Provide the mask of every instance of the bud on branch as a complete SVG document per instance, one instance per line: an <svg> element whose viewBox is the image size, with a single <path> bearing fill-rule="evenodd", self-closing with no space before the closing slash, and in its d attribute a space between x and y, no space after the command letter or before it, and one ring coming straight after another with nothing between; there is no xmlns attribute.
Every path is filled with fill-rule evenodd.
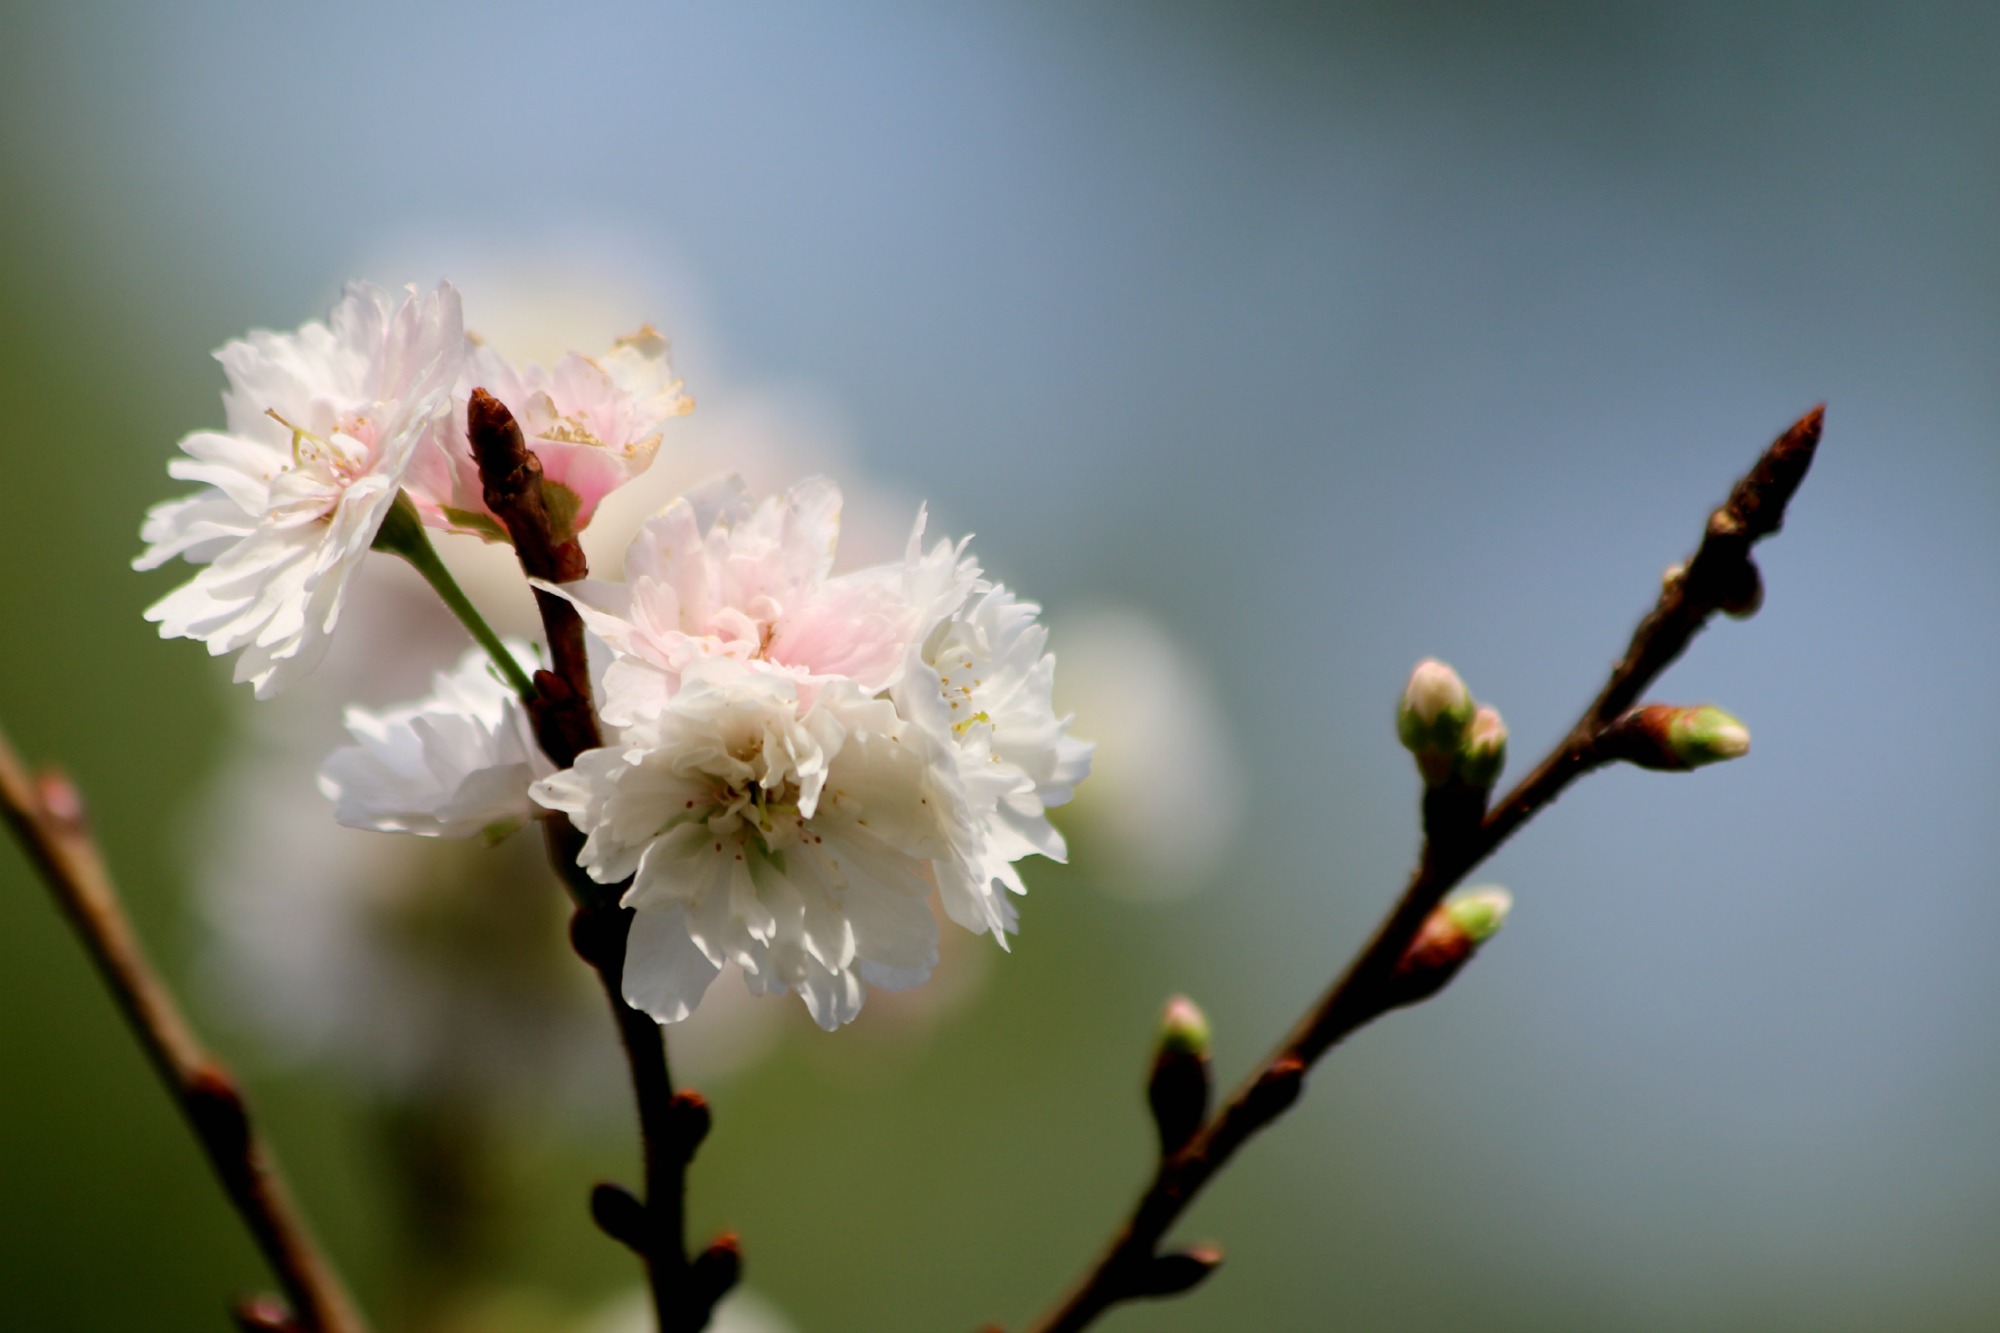
<svg viewBox="0 0 2000 1333"><path fill-rule="evenodd" d="M601 1182L594 1187L590 1197L590 1208L593 1220L605 1234L643 1257L647 1252L647 1221L645 1204L625 1188L609 1182Z"/></svg>
<svg viewBox="0 0 2000 1333"><path fill-rule="evenodd" d="M1511 910L1512 899L1507 890L1498 886L1483 886L1457 891L1432 911L1407 949L1386 987L1384 1009L1411 1005L1429 998L1449 983L1487 940L1497 933Z"/></svg>
<svg viewBox="0 0 2000 1333"><path fill-rule="evenodd" d="M1475 714L1475 703L1461 678L1451 667L1435 659L1425 659L1414 669L1397 708L1398 737L1415 758L1427 785L1437 786L1451 776L1463 740Z"/></svg>
<svg viewBox="0 0 2000 1333"><path fill-rule="evenodd" d="M1204 1013L1187 997L1175 997L1166 1007L1161 1020L1160 1034L1148 1085L1148 1099L1158 1131L1162 1159L1173 1156L1192 1140L1206 1119L1211 1095L1210 1028Z"/></svg>
<svg viewBox="0 0 2000 1333"><path fill-rule="evenodd" d="M743 1261L739 1238L732 1232L723 1232L691 1261L689 1273L694 1303L703 1311L710 1311L739 1282Z"/></svg>
<svg viewBox="0 0 2000 1333"><path fill-rule="evenodd" d="M1156 1255L1133 1281L1133 1296L1145 1298L1161 1298L1181 1295L1191 1290L1207 1279L1221 1263L1223 1256L1221 1250L1207 1245Z"/></svg>
<svg viewBox="0 0 2000 1333"><path fill-rule="evenodd" d="M1686 707L1651 703L1620 716L1601 733L1595 744L1598 759L1619 760L1657 771L1682 771L1743 756L1750 750L1750 733L1738 719L1713 705Z"/></svg>
<svg viewBox="0 0 2000 1333"><path fill-rule="evenodd" d="M1457 777L1468 787L1482 791L1490 791L1504 767L1508 737L1508 730L1498 711L1491 706L1481 705L1476 710L1463 739L1457 759Z"/></svg>

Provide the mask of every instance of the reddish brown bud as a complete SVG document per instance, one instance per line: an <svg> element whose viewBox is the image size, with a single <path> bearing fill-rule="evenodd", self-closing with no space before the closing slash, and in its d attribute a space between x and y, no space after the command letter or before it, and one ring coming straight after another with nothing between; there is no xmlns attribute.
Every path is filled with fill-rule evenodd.
<svg viewBox="0 0 2000 1333"><path fill-rule="evenodd" d="M1134 1296L1158 1298L1175 1296L1186 1293L1207 1279L1221 1263L1223 1256L1219 1248L1200 1246L1155 1256L1134 1281Z"/></svg>
<svg viewBox="0 0 2000 1333"><path fill-rule="evenodd" d="M1728 567L1718 578L1715 593L1717 609L1735 619L1747 619L1760 610L1764 600L1764 589L1761 574L1756 564L1747 557Z"/></svg>
<svg viewBox="0 0 2000 1333"><path fill-rule="evenodd" d="M228 1074L218 1066L210 1064L196 1070L188 1079L184 1089L183 1100L189 1116L204 1141L231 1158L241 1158L247 1149L250 1133L248 1112L238 1088Z"/></svg>
<svg viewBox="0 0 2000 1333"><path fill-rule="evenodd" d="M732 1232L723 1232L691 1262L689 1275L698 1299L711 1308L736 1285L740 1278L743 1264L739 1238Z"/></svg>
<svg viewBox="0 0 2000 1333"><path fill-rule="evenodd" d="M49 769L39 774L37 779L38 795L44 813L51 819L74 830L83 830L86 822L86 811L81 792L67 775L59 770Z"/></svg>
<svg viewBox="0 0 2000 1333"><path fill-rule="evenodd" d="M686 1159L691 1159L710 1131L713 1116L704 1097L698 1091L684 1090L675 1093L669 1107L669 1133Z"/></svg>
<svg viewBox="0 0 2000 1333"><path fill-rule="evenodd" d="M1385 1009L1413 1004L1433 996L1449 982L1487 939L1497 932L1511 908L1512 898L1503 887L1486 886L1458 891L1432 911L1405 952L1387 986Z"/></svg>
<svg viewBox="0 0 2000 1333"><path fill-rule="evenodd" d="M1167 1006L1162 1019L1160 1037L1148 1083L1148 1099L1158 1132L1162 1157L1170 1157L1182 1149L1198 1133L1207 1116L1211 1092L1209 1051L1210 1033L1208 1022L1198 1007L1186 997L1175 997Z"/></svg>
<svg viewBox="0 0 2000 1333"><path fill-rule="evenodd" d="M1686 707L1653 703L1630 711L1611 723L1600 735L1597 743L1599 756L1658 771L1682 771L1745 755L1750 747L1750 734L1740 721L1713 705Z"/></svg>
<svg viewBox="0 0 2000 1333"><path fill-rule="evenodd" d="M1306 1069L1305 1063L1293 1055L1276 1059L1264 1069L1248 1094L1248 1104L1258 1123L1274 1119L1288 1109L1302 1093Z"/></svg>
<svg viewBox="0 0 2000 1333"><path fill-rule="evenodd" d="M293 1319L287 1307L276 1298L268 1295L256 1295L243 1298L233 1307L232 1314L241 1333L300 1333L300 1327Z"/></svg>
<svg viewBox="0 0 2000 1333"><path fill-rule="evenodd" d="M600 1182L593 1188L590 1199L590 1208L593 1220L605 1234L643 1257L647 1251L647 1222L645 1205L630 1191L614 1183Z"/></svg>

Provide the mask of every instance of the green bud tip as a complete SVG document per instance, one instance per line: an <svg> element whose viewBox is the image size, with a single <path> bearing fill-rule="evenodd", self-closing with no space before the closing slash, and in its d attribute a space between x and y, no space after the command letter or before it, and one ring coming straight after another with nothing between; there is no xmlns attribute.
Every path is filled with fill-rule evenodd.
<svg viewBox="0 0 2000 1333"><path fill-rule="evenodd" d="M1732 715L1712 705L1704 705L1680 710L1667 727L1668 742L1676 757L1691 767L1738 758L1748 753L1750 746L1750 735L1746 727Z"/></svg>
<svg viewBox="0 0 2000 1333"><path fill-rule="evenodd" d="M1204 1060L1210 1055L1211 1029L1206 1016L1196 1004L1185 996L1176 996L1167 1004L1161 1020L1160 1043L1162 1051L1193 1055Z"/></svg>
<svg viewBox="0 0 2000 1333"><path fill-rule="evenodd" d="M1475 945L1482 944L1499 931L1512 907L1512 897L1508 890L1495 884L1462 889L1448 897L1442 905L1443 914Z"/></svg>
<svg viewBox="0 0 2000 1333"><path fill-rule="evenodd" d="M1449 666L1435 659L1425 659L1416 666L1401 698L1397 712L1398 735L1403 745L1415 754L1455 752L1475 710L1473 699L1459 675Z"/></svg>
<svg viewBox="0 0 2000 1333"><path fill-rule="evenodd" d="M1462 742L1458 762L1459 775L1468 785L1478 788L1490 788L1504 766L1508 736L1508 730L1498 711L1490 706L1481 705L1475 712Z"/></svg>

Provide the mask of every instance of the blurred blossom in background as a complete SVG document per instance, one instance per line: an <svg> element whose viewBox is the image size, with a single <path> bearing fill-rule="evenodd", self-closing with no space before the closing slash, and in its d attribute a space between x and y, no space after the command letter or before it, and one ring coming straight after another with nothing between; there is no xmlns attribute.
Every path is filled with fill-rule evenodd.
<svg viewBox="0 0 2000 1333"><path fill-rule="evenodd" d="M1069 611L1050 635L1062 651L1057 702L1072 711L1102 752L1066 821L1080 828L1086 841L1071 852L1107 890L1138 900L1178 898L1199 889L1216 874L1246 808L1244 772L1228 730L1224 699L1158 619L1131 608L1088 604Z"/></svg>
<svg viewBox="0 0 2000 1333"><path fill-rule="evenodd" d="M1071 864L1032 863L1011 952L959 932L926 988L877 1000L839 1034L726 982L673 1038L677 1071L712 1095L717 1127L692 1173L692 1230L740 1232L766 1328L895 1331L1025 1322L1095 1253L1149 1166L1140 1084L1160 1002L1184 990L1212 1016L1221 1079L1246 1069L1360 942L1401 882L1416 845L1416 783L1389 716L1412 663L1440 655L1508 719L1517 777L1574 715L1725 487L1791 419L1827 398L1826 449L1764 566L1767 608L1703 636L1660 697L1726 706L1757 738L1747 760L1690 776L1610 772L1580 785L1482 871L1514 891L1511 924L1439 1001L1361 1034L1194 1210L1180 1234L1225 1245L1229 1263L1195 1297L1113 1315L1134 1330L1271 1329L1989 1330L2000 1317L2000 1051L1997 774L1977 711L2000 650L2000 84L2000 16L1979 7L1346 4L570 6L15 5L0 20L0 361L9 505L0 529L0 725L77 775L142 930L250 1084L300 1196L383 1327L546 1333L615 1318L634 1265L587 1223L588 1184L636 1174L623 1074L531 833L487 849L339 830L312 780L347 703L412 699L465 643L407 570L384 560L349 606L320 679L259 707L193 644L158 641L139 613L171 585L127 568L177 438L221 421L219 344L322 315L348 278L460 286L468 325L513 359L550 361L653 323L697 405L585 536L606 575L640 519L692 484L735 470L760 494L824 472L846 492L843 563L895 554L918 503L1051 622L1058 702L1098 747L1097 774L1062 811ZM0 1323L48 1330L209 1329L264 1273L44 893L13 854L1 856ZM532 628L507 552L454 536L439 545L503 633Z"/></svg>

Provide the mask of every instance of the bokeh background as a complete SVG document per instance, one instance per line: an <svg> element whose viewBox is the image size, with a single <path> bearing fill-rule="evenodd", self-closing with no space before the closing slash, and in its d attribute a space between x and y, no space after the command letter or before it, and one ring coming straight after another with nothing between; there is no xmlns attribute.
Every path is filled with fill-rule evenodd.
<svg viewBox="0 0 2000 1333"><path fill-rule="evenodd" d="M891 1331L1020 1323L1055 1296L1122 1213L1148 1166L1139 1084L1159 1003L1185 990L1210 1010L1225 1081L1243 1072L1367 932L1414 850L1414 780L1388 725L1391 701L1418 656L1446 656L1513 725L1517 773L1564 729L1731 478L1804 408L1828 400L1827 446L1782 538L1765 548L1767 609L1709 633L1660 694L1728 705L1756 734L1749 760L1684 778L1614 771L1577 788L1491 864L1519 901L1509 928L1439 1002L1369 1029L1321 1070L1303 1107L1246 1153L1181 1228L1231 1257L1198 1295L1111 1315L1113 1330L1974 1330L2000 1326L2000 906L1993 708L2000 584L2000 14L1989 7L1710 5L574 5L144 6L74 0L11 5L0 19L0 719L23 749L77 773L142 928L252 1089L299 1192L370 1306L405 1313L422 1231L392 1169L404 1094L273 1041L214 971L201 871L249 816L214 793L246 733L248 700L194 644L157 642L139 613L174 581L126 569L176 438L220 420L214 346L252 326L290 328L324 311L345 278L460 282L472 326L582 324L590 346L647 317L671 332L701 422L734 423L957 533L1081 642L1109 622L1176 686L1073 698L1079 733L1163 744L1155 832L1085 786L1069 868L1036 866L1012 955L954 954L929 1008L883 1006L829 1038L787 1007L708 1085L718 1126L693 1175L694 1225L742 1232L754 1288L801 1330ZM209 1330L264 1274L46 896L10 849L0 870L0 1327L42 1330ZM552 1329L630 1286L633 1268L584 1218L587 1182L633 1172L615 1068L603 1090L416 1130L459 1150L482 1227L466 1326Z"/></svg>

